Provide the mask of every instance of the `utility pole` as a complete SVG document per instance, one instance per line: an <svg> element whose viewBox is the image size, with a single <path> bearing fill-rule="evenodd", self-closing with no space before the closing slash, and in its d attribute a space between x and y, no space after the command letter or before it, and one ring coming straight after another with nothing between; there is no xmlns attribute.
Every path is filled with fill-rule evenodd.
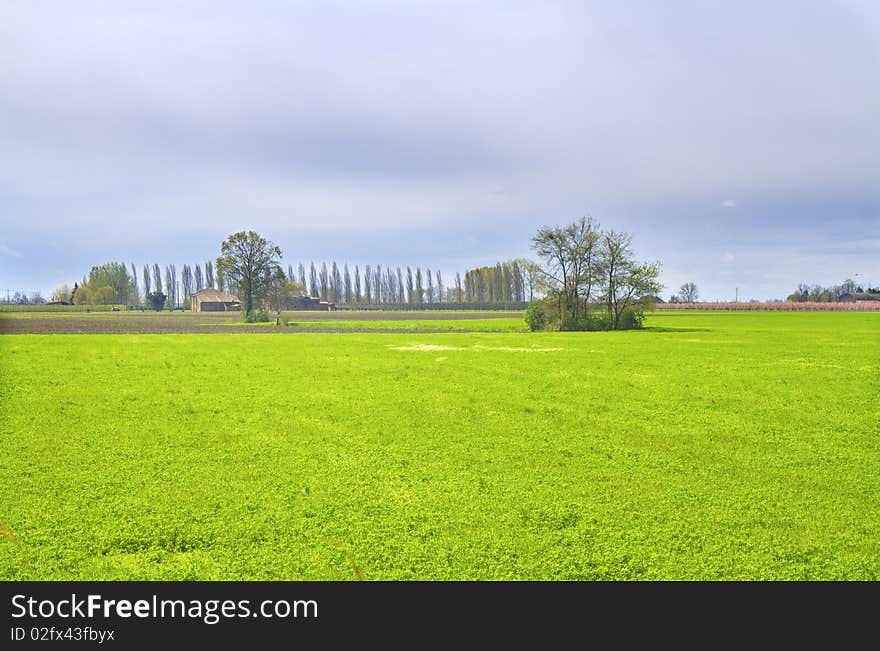
<svg viewBox="0 0 880 651"><path fill-rule="evenodd" d="M738 302L738 287L736 287L735 290L735 302Z"/></svg>

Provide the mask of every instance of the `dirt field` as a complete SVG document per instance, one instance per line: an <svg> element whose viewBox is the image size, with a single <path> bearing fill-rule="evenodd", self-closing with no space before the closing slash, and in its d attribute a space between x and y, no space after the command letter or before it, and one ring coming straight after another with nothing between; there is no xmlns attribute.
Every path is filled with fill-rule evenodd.
<svg viewBox="0 0 880 651"><path fill-rule="evenodd" d="M310 332L390 332L399 333L408 331L399 326L385 330L381 328L333 327L324 328L287 326L278 328L272 326L234 327L239 322L238 315L202 313L107 313L13 313L0 313L0 334L135 334L216 333L252 332L264 334ZM375 321L434 320L438 321L507 318L520 318L521 314L508 312L335 312L289 312L294 321L316 323L323 321ZM416 331L424 333L433 331L422 327ZM443 329L436 332L449 332L454 330Z"/></svg>

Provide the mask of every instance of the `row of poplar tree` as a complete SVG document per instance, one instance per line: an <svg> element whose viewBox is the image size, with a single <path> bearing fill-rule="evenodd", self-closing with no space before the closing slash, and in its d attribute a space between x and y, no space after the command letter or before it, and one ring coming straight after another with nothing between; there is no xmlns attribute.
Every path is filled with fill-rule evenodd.
<svg viewBox="0 0 880 651"><path fill-rule="evenodd" d="M497 303L520 302L529 300L536 290L537 285L536 266L528 261L513 260L509 262L499 262L494 266L468 270L463 277L457 271L451 286L446 287L441 271L408 266L404 268L378 265L366 265L362 271L358 264L351 269L347 263L340 267L336 262L306 265L300 262L295 269L292 264L287 267L288 280L299 284L310 296L338 304L361 305L400 305L450 303Z"/></svg>
<svg viewBox="0 0 880 651"><path fill-rule="evenodd" d="M445 286L441 271L417 267L365 266L331 263L287 265L287 280L311 296L337 304L356 305L403 305L448 303L495 304L530 301L539 290L540 273L536 264L528 260L513 260L466 271L464 276L457 272L450 287ZM226 289L223 277L210 260L203 264L183 265L179 270L173 263L162 268L159 264L143 265L140 274L133 263L128 270L124 263L113 262L92 268L88 276L71 288L65 285L53 292L53 300L68 300L77 304L149 304L154 296L164 296L165 308L188 307L190 295L205 288Z"/></svg>

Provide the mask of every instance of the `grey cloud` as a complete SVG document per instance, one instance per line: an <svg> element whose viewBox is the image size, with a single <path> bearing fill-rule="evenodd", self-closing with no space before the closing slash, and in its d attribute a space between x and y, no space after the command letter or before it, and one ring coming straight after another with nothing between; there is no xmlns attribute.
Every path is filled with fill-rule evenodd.
<svg viewBox="0 0 880 651"><path fill-rule="evenodd" d="M528 239L536 227L590 213L602 222L635 232L643 254L663 259L667 275L716 277L713 265L735 244L736 265L751 260L747 252L837 240L861 243L880 228L880 89L874 81L880 62L877 6L867 2L696 3L317 3L55 3L34 1L0 7L0 209L8 218L9 245L29 257L41 255L40 238L48 229L73 242L83 230L96 231L87 252L124 250L131 258L149 257L170 228L200 244L179 247L180 256L204 257L203 248L230 228L268 229L298 245L332 241L341 258L369 248L386 251L385 238L394 231L401 250L462 265L528 253ZM783 281L755 274L759 298L784 293ZM10 283L50 283L18 267L0 266ZM679 257L681 243L709 249L699 268ZM792 275L807 273L806 257L786 256ZM854 244L849 253L874 270L861 248ZM719 293L731 287L729 280L716 280Z"/></svg>

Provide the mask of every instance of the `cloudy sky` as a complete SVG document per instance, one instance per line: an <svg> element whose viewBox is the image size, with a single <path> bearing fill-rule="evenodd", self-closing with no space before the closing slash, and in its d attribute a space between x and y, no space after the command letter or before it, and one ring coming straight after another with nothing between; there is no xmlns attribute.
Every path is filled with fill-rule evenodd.
<svg viewBox="0 0 880 651"><path fill-rule="evenodd" d="M686 281L696 282L704 299L785 297L800 281L832 285L850 277L880 285L880 3L867 1L617 2L488 1L314 2L46 1L0 3L0 289L48 292L106 261L191 264L217 256L222 239L235 230L254 229L283 247L286 262L315 261L428 266L451 276L457 270L530 254L530 238L538 227L589 215L608 227L631 232L638 257L661 261L666 295Z"/></svg>

